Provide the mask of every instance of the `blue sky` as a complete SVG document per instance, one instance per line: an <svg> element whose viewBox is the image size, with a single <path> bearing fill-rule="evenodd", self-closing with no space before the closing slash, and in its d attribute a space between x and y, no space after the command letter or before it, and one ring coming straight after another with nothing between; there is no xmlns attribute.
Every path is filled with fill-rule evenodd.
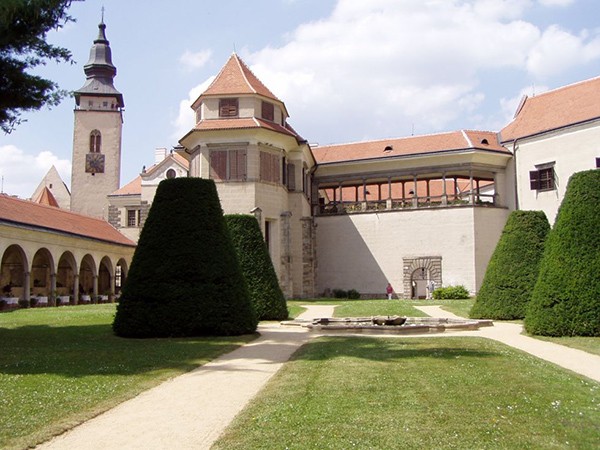
<svg viewBox="0 0 600 450"><path fill-rule="evenodd" d="M287 106L292 126L312 144L319 145L422 134L461 129L501 130L511 119L521 96L535 94L600 75L600 25L594 0L208 0L148 0L141 2L114 0L74 2L69 12L78 20L49 35L49 41L71 49L76 65L50 63L39 72L58 82L63 89L76 90L84 84L83 68L96 35L103 4L107 31L118 73L114 85L123 93L125 102L122 154L121 186L137 176L144 165L152 165L156 146L171 148L193 125L193 114L189 107L234 50ZM28 198L51 165L55 165L68 185L70 181L74 99L67 99L57 108L24 114L25 122L9 135L0 135L0 175L4 177L3 192Z"/></svg>

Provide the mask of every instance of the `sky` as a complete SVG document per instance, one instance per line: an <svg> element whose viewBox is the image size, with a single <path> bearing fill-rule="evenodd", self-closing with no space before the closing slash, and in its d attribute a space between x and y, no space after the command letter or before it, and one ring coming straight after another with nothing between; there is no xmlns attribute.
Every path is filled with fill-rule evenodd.
<svg viewBox="0 0 600 450"><path fill-rule="evenodd" d="M190 106L235 51L259 78L288 107L290 125L313 146L425 134L464 129L499 131L511 121L522 95L533 95L600 75L600 29L596 0L170 0L123 1L119 0L74 2L68 12L77 20L47 35L49 42L70 49L76 64L50 62L35 72L56 81L64 90L75 91L84 85L83 66L87 61L104 5L104 19L117 73L114 85L123 94L125 104L122 149L121 187L137 176L144 166L153 165L155 147L172 148L194 126L194 116ZM2 192L28 199L52 164L57 168L64 181L70 186L74 98L67 98L57 107L22 114L26 121L10 134L0 134L0 170Z"/></svg>

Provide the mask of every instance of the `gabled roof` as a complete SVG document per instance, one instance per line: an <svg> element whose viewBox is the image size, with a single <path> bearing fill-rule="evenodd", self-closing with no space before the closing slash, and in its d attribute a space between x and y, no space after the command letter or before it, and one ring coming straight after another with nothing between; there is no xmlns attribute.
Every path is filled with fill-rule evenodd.
<svg viewBox="0 0 600 450"><path fill-rule="evenodd" d="M108 195L113 196L138 195L141 195L141 177L139 174L135 179L130 182L116 191Z"/></svg>
<svg viewBox="0 0 600 450"><path fill-rule="evenodd" d="M361 160L379 158L389 158L401 156L471 149L478 149L511 154L506 148L502 147L498 141L497 134L493 132L481 131L460 130L456 131L436 134L351 143L331 145L311 148L318 164L346 161Z"/></svg>
<svg viewBox="0 0 600 450"><path fill-rule="evenodd" d="M600 118L600 76L587 80L566 86L531 97L526 96L519 106L513 121L501 131L501 142L508 142L516 139L541 133Z"/></svg>
<svg viewBox="0 0 600 450"><path fill-rule="evenodd" d="M57 201L52 193L48 188L44 186L44 187L36 198L32 198L32 202L53 207L60 207Z"/></svg>
<svg viewBox="0 0 600 450"><path fill-rule="evenodd" d="M0 222L27 226L31 228L55 232L133 247L135 243L127 238L107 222L103 220L53 207L42 205L30 201L14 198L0 193Z"/></svg>
<svg viewBox="0 0 600 450"><path fill-rule="evenodd" d="M161 167L168 163L165 162L169 160L174 161L184 169L187 171L189 170L189 161L185 157L175 152L173 152L168 155L161 161L159 163L155 164L148 169L146 171L143 175L148 175L156 171Z"/></svg>

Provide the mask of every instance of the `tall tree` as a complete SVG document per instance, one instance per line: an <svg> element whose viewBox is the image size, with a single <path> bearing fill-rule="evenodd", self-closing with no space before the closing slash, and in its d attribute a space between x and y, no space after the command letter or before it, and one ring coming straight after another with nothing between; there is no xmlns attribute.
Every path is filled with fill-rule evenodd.
<svg viewBox="0 0 600 450"><path fill-rule="evenodd" d="M525 329L532 334L554 336L600 336L600 234L597 227L600 222L600 170L594 169L573 174L569 181L553 227L548 236L540 266L539 276L532 293L532 297L525 316Z"/></svg>
<svg viewBox="0 0 600 450"><path fill-rule="evenodd" d="M51 60L59 62L72 62L72 55L68 49L52 45L46 42L46 34L51 30L58 29L74 19L66 13L73 0L1 0L0 5L0 129L9 134L21 121L20 115L24 111L37 110L44 106L55 106L69 93L59 88L58 84L52 81L30 73L28 71Z"/></svg>

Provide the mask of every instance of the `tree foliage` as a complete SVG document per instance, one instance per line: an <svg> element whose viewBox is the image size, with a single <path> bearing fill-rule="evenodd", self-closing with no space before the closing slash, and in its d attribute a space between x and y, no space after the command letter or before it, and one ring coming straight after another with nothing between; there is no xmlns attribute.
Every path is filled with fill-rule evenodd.
<svg viewBox="0 0 600 450"><path fill-rule="evenodd" d="M558 212L554 226L549 234L540 267L540 271L525 318L525 326L527 331L533 334L553 336L600 336L600 234L598 230L600 222L600 169L576 173L570 178L564 198Z"/></svg>
<svg viewBox="0 0 600 450"><path fill-rule="evenodd" d="M252 303L259 320L282 320L288 317L287 305L282 291L265 242L258 223L254 216L233 214L225 217L240 264L243 273L248 287Z"/></svg>
<svg viewBox="0 0 600 450"><path fill-rule="evenodd" d="M257 321L248 292L222 212L215 185L212 180L193 178L175 178L165 180L160 183L147 219L141 234L122 293L113 325L113 329L117 335L125 337L158 337L212 335L236 335L255 332Z"/></svg>
<svg viewBox="0 0 600 450"><path fill-rule="evenodd" d="M1 0L0 5L0 128L7 133L13 130L20 121L21 111L39 110L44 105L55 106L67 95L66 91L60 89L55 82L27 72L40 65L46 64L48 60L71 62L72 55L68 49L52 45L46 42L46 35L49 31L60 28L68 22L75 20L66 13L73 0Z"/></svg>
<svg viewBox="0 0 600 450"><path fill-rule="evenodd" d="M488 265L484 279L470 314L471 318L482 318L506 320L523 319L537 279L545 241L550 228L546 215L541 211L513 211L509 216L497 245Z"/></svg>

